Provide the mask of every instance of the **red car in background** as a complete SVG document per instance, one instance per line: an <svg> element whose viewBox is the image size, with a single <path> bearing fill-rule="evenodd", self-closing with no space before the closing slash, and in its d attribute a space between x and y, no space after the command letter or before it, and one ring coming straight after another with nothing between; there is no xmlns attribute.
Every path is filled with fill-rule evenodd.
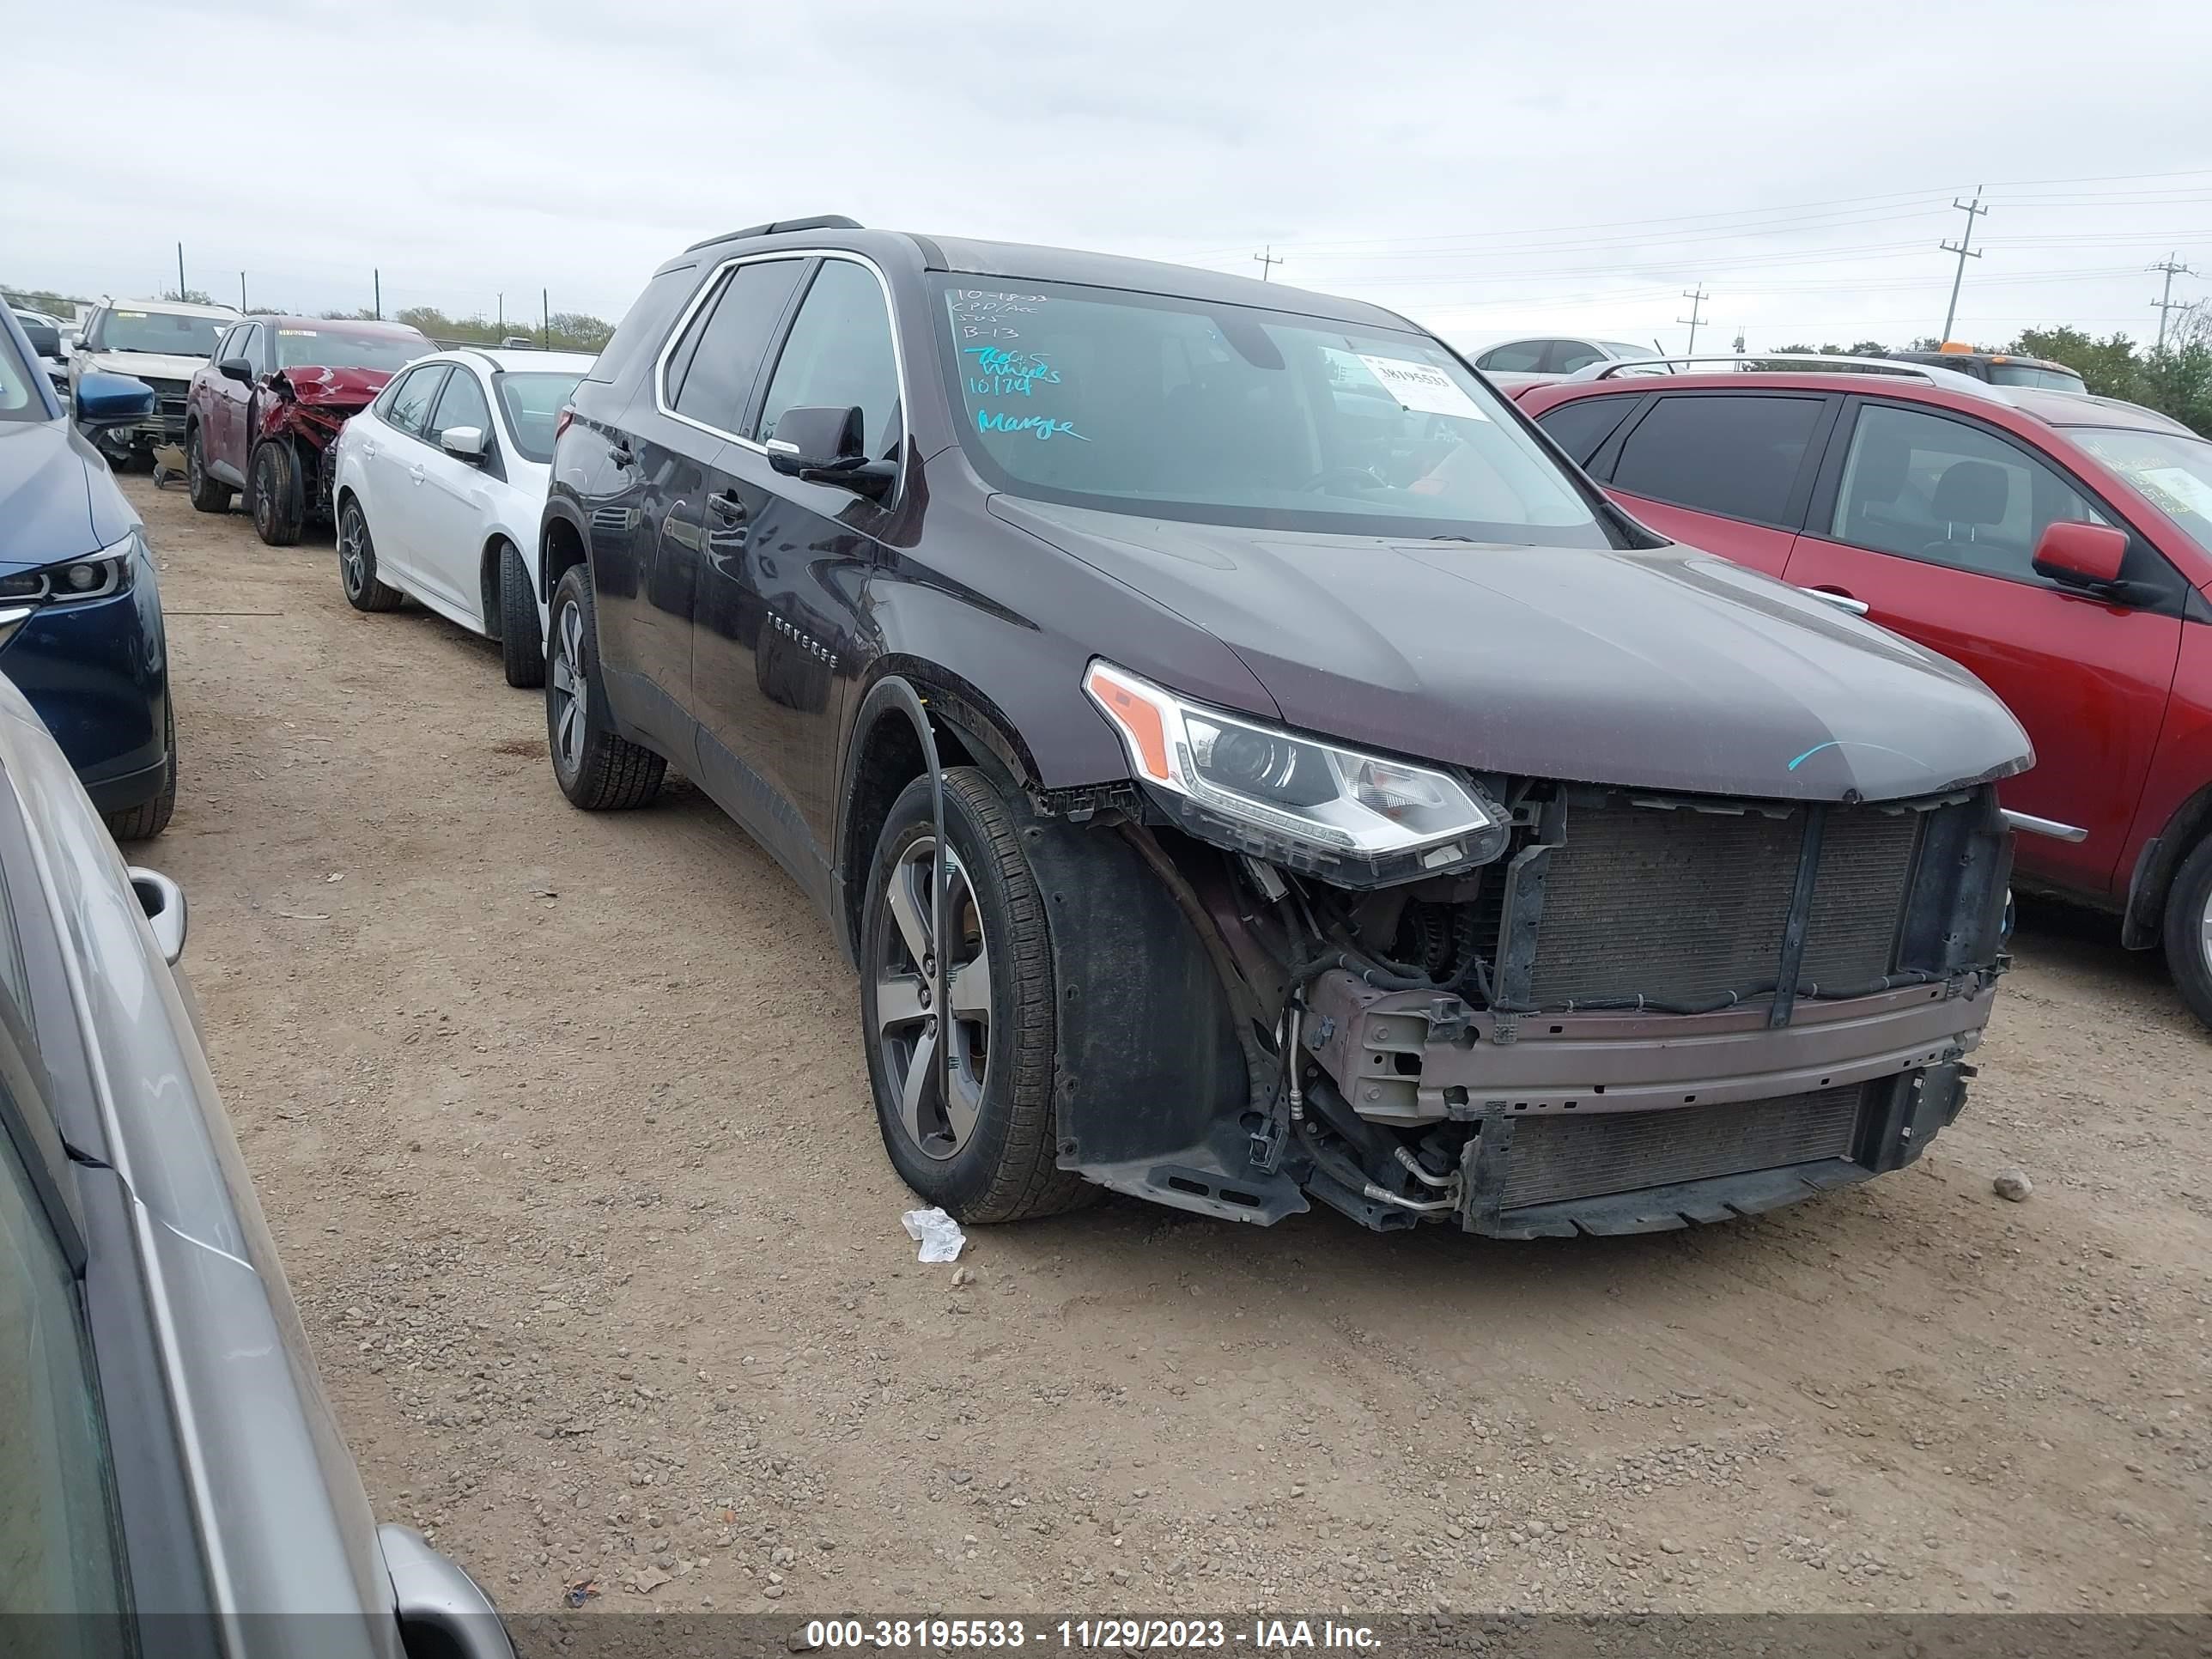
<svg viewBox="0 0 2212 1659"><path fill-rule="evenodd" d="M1636 373L1636 364L1588 371L1593 378L1519 388L1516 402L1624 507L1650 528L1808 589L1966 666L2007 702L2034 741L2038 764L2000 789L2006 808L2030 820L2016 849L2016 881L2117 911L2128 947L2164 946L2184 1000L2212 1026L2212 442L2142 406L2080 394L1986 385L1942 368L1868 363L1790 372Z"/></svg>
<svg viewBox="0 0 2212 1659"><path fill-rule="evenodd" d="M194 507L210 514L228 511L234 492L243 493L260 538L272 545L295 544L309 522L328 523L331 501L330 448L344 421L367 406L400 367L437 349L419 330L400 324L257 314L242 319L224 331L209 363L194 374L187 392L185 434L185 470Z"/></svg>

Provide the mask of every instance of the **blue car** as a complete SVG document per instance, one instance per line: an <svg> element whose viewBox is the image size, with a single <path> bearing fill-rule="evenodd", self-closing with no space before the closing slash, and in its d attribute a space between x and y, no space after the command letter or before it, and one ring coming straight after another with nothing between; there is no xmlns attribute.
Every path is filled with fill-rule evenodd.
<svg viewBox="0 0 2212 1659"><path fill-rule="evenodd" d="M55 737L117 840L142 840L159 834L173 816L178 763L157 578L138 515L120 492L105 461L77 429L140 422L152 406L152 388L125 375L87 374L79 386L75 424L54 392L15 317L0 308L0 669L20 687Z"/></svg>

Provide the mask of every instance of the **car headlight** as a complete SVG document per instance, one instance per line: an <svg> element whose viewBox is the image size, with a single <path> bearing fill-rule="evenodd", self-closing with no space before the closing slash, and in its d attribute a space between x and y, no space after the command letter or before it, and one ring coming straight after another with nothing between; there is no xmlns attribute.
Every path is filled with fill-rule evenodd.
<svg viewBox="0 0 2212 1659"><path fill-rule="evenodd" d="M1510 830L1509 815L1472 785L1445 772L1318 740L1188 702L1101 659L1087 670L1084 689L1119 732L1139 778L1156 802L1200 838L1353 887L1370 887L1467 868L1495 859L1505 849Z"/></svg>
<svg viewBox="0 0 2212 1659"><path fill-rule="evenodd" d="M141 532L135 529L121 541L88 556L0 578L0 605L15 605L66 603L107 598L131 586L135 562L141 546Z"/></svg>

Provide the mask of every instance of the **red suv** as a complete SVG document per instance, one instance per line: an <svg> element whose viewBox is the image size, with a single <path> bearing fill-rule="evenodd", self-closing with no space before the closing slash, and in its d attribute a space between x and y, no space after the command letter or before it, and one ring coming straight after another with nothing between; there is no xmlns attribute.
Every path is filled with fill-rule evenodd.
<svg viewBox="0 0 2212 1659"><path fill-rule="evenodd" d="M421 331L402 324L258 314L242 319L224 331L209 363L195 373L187 392L185 422L185 470L193 506L208 513L228 512L234 492L243 494L260 538L275 546L297 543L307 524L328 522L331 515L332 443L345 422L368 404L400 367L437 349Z"/></svg>
<svg viewBox="0 0 2212 1659"><path fill-rule="evenodd" d="M2118 911L2130 948L2164 945L2185 1001L2212 1026L2212 444L2166 417L2131 404L2078 394L1986 385L1942 369L1868 364L1863 372L1726 372L1609 377L1522 388L1516 401L1623 507L1651 528L1816 592L1968 667L2007 702L2033 738L2038 765L2002 785L2003 804L2045 831L2019 842L2018 881Z"/></svg>

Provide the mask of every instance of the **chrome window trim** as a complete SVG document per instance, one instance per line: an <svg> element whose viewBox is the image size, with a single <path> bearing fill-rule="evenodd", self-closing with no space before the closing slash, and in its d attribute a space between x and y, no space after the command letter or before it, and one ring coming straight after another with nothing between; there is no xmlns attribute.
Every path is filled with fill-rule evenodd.
<svg viewBox="0 0 2212 1659"><path fill-rule="evenodd" d="M673 408L667 393L665 373L678 343L682 341L699 312L719 291L726 272L740 265L782 260L835 259L862 265L876 277L884 301L894 356L895 373L898 386L902 442L911 432L914 406L905 366L897 314L890 283L878 264L866 256L844 249L781 249L736 256L719 262L680 314L655 359L653 381L657 413L667 418L764 457L771 451L761 442L682 414ZM763 361L772 380L781 350L775 362ZM905 477L902 467L897 496L903 494ZM773 343L780 348L787 337L788 329ZM802 311L806 300L803 295L799 301Z"/></svg>

